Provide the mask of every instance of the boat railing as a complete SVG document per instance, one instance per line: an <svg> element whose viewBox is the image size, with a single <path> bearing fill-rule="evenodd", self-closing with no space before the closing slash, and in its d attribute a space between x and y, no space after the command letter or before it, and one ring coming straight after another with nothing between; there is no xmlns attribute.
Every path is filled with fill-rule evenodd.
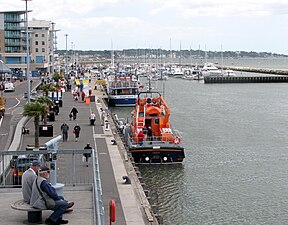
<svg viewBox="0 0 288 225"><path fill-rule="evenodd" d="M137 88L138 86L138 82L134 81L124 81L118 82L114 81L110 83L109 82L109 86L112 88Z"/></svg>
<svg viewBox="0 0 288 225"><path fill-rule="evenodd" d="M149 147L153 146L155 149L157 146L162 147L175 147L175 145L180 146L180 140L181 140L180 136L173 135L173 137L172 138L168 138L166 139L161 136L157 136L149 137L145 136L144 140L141 142L140 142L136 139L131 136L131 134L127 133L125 136L126 142L128 146L133 146L137 147L138 146L145 147ZM177 142L173 141L177 139L178 139Z"/></svg>

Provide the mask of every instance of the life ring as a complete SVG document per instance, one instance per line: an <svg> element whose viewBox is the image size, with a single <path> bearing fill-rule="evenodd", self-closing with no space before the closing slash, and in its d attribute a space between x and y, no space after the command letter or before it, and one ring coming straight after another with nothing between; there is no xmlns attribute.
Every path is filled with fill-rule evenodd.
<svg viewBox="0 0 288 225"><path fill-rule="evenodd" d="M181 140L180 137L176 136L174 139L174 144L180 144Z"/></svg>

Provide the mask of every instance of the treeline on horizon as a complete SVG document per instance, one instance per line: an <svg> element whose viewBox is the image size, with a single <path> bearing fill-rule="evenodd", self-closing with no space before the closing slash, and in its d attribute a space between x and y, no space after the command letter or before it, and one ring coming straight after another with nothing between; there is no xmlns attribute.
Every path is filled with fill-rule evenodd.
<svg viewBox="0 0 288 225"><path fill-rule="evenodd" d="M123 50L114 50L114 55L115 59L125 57L142 58L147 57L145 58L154 57L152 58L161 57L170 58L172 54L174 58L180 58L180 56L183 58L187 58L191 57L196 58L214 58L223 57L227 58L232 57L230 58L249 57L260 57L264 58L271 57L288 57L288 55L268 52L256 52L252 51L248 52L244 51L223 51L225 52L217 51L213 51L193 50L176 50L154 49L125 49ZM93 57L111 58L111 50L72 50L71 49L67 51L68 55L76 54L84 56L85 55ZM55 53L62 55L66 55L66 50L56 50Z"/></svg>

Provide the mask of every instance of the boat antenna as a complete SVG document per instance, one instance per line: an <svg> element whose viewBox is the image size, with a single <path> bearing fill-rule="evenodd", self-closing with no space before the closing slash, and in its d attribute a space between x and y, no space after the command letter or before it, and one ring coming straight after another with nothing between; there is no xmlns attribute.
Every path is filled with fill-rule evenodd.
<svg viewBox="0 0 288 225"><path fill-rule="evenodd" d="M163 95L162 93L163 97L164 98L165 98L164 93L165 95L165 83L167 82L163 82L163 89L162 87L163 91Z"/></svg>
<svg viewBox="0 0 288 225"><path fill-rule="evenodd" d="M148 85L149 83L148 88L148 92L151 92L152 88L151 87L151 79L148 79L149 82Z"/></svg>

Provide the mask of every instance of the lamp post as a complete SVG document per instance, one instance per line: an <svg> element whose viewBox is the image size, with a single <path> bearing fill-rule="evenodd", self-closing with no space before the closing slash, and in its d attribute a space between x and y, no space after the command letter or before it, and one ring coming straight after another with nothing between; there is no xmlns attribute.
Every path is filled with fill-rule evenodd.
<svg viewBox="0 0 288 225"><path fill-rule="evenodd" d="M74 66L74 59L73 46L73 42L71 42L71 58L72 70Z"/></svg>
<svg viewBox="0 0 288 225"><path fill-rule="evenodd" d="M68 62L66 61L68 61L67 56L68 58L67 45L67 40L68 34L65 34L66 40L66 50L65 63L65 75L66 75L68 71L66 70L68 70L67 66Z"/></svg>
<svg viewBox="0 0 288 225"><path fill-rule="evenodd" d="M61 31L59 30L55 30L55 23L53 22L50 24L52 25L51 40L51 50L52 54L51 65L52 63L51 68L51 74L50 78L53 78L54 74L54 66L55 62L54 55L54 51L56 48L57 41L55 40L57 39L56 32Z"/></svg>
<svg viewBox="0 0 288 225"><path fill-rule="evenodd" d="M29 66L30 62L29 57L29 42L28 25L28 1L33 1L31 0L23 0L21 1L25 1L26 5L26 13L25 18L26 16L26 62L27 66L26 71L27 89L27 102L30 103L30 71Z"/></svg>

